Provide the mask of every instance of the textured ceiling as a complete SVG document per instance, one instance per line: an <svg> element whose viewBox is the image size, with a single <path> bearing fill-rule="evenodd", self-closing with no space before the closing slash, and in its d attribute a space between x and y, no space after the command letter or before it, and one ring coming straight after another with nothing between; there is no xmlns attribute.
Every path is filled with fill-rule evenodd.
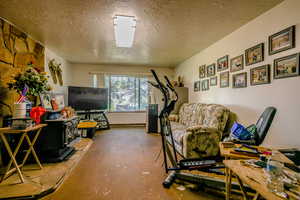
<svg viewBox="0 0 300 200"><path fill-rule="evenodd" d="M0 16L13 23L36 39L44 44L59 55L72 62L89 63L164 66L174 66L217 41L249 21L283 1L281 0L21 0L0 0ZM134 44L132 48L117 48L115 45L113 27L113 16L118 14L123 15L137 16L137 26Z"/></svg>

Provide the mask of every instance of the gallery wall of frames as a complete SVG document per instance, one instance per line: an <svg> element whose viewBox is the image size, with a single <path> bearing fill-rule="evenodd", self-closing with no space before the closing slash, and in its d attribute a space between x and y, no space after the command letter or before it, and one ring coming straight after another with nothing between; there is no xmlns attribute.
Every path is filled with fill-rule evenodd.
<svg viewBox="0 0 300 200"><path fill-rule="evenodd" d="M299 53L291 54L287 56L275 58L272 63L261 65L253 68L252 65L265 61L265 52L266 50L265 45L267 44L268 57L283 51L287 51L295 47L296 26L294 25L269 36L267 41L262 43L256 44L237 55L224 55L215 61L217 63L209 63L199 66L199 80L194 82L194 92L207 91L212 87L228 88L230 79L232 82L232 88L247 88L247 79L250 78L250 86L256 86L264 84L271 84L273 79L280 79L299 76ZM240 72L246 68L250 68L250 72ZM273 70L270 70L272 66Z"/></svg>

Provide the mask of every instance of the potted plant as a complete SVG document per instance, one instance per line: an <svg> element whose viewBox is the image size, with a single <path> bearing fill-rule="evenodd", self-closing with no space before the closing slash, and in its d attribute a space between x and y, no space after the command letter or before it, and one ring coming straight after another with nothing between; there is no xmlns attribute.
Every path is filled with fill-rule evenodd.
<svg viewBox="0 0 300 200"><path fill-rule="evenodd" d="M8 83L8 88L11 89L15 90L22 96L30 97L28 98L31 100L36 101L36 97L40 95L40 94L51 90L51 88L49 84L48 83L48 77L46 73L47 72L40 72L36 69L34 68L32 63L30 63L23 73L19 73L12 77L12 78ZM24 94L24 92L25 87L26 88L26 92Z"/></svg>

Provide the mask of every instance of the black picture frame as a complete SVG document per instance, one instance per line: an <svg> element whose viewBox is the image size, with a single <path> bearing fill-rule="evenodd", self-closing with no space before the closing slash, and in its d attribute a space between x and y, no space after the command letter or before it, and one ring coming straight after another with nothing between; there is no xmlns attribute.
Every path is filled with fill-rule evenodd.
<svg viewBox="0 0 300 200"><path fill-rule="evenodd" d="M274 79L278 79L292 77L299 76L299 71L300 73L299 66L299 53L294 54L290 55L275 59L273 65L273 77ZM293 64L291 62L295 63L294 64L294 66L289 66L289 65ZM288 73L288 71L292 71L292 73ZM278 74L280 73L280 70L282 74ZM287 66L285 66L286 64ZM280 68L282 69L279 69Z"/></svg>
<svg viewBox="0 0 300 200"><path fill-rule="evenodd" d="M198 84L198 86L199 90L197 91L201 91L201 81L199 79Z"/></svg>
<svg viewBox="0 0 300 200"><path fill-rule="evenodd" d="M198 92L201 91L201 81L195 81L194 84L194 92Z"/></svg>
<svg viewBox="0 0 300 200"><path fill-rule="evenodd" d="M207 77L210 77L215 75L216 73L216 69L215 68L216 64L215 63L208 65L206 68L206 73Z"/></svg>
<svg viewBox="0 0 300 200"><path fill-rule="evenodd" d="M202 87L202 91L206 91L209 90L209 79L205 79L207 80L203 80L201 84L202 85L201 89Z"/></svg>
<svg viewBox="0 0 300 200"><path fill-rule="evenodd" d="M217 76L213 76L215 77L211 77L210 80L210 86L217 86Z"/></svg>
<svg viewBox="0 0 300 200"><path fill-rule="evenodd" d="M264 60L264 43L261 43L245 50L245 62L246 66L247 66L261 62L265 61ZM249 60L250 59L252 60Z"/></svg>
<svg viewBox="0 0 300 200"><path fill-rule="evenodd" d="M229 67L229 63L228 61L229 57L230 56L226 55L218 59L217 60L217 72L224 71L228 69Z"/></svg>
<svg viewBox="0 0 300 200"><path fill-rule="evenodd" d="M295 48L295 25L290 27L289 27L272 35L268 38L269 55L271 55L284 51L294 48ZM277 43L277 45L279 45L279 47L278 47L274 50L275 47L273 46ZM288 39L288 41L285 40ZM280 47L282 45L284 46ZM284 44L287 43L289 44Z"/></svg>
<svg viewBox="0 0 300 200"><path fill-rule="evenodd" d="M203 65L199 66L199 78L201 79L206 77L206 65Z"/></svg>
<svg viewBox="0 0 300 200"><path fill-rule="evenodd" d="M246 88L247 86L247 72L241 72L243 73L233 74L232 77L232 87L235 88ZM242 77L244 80L243 82L239 83L237 81L238 77Z"/></svg>
<svg viewBox="0 0 300 200"><path fill-rule="evenodd" d="M270 65L268 64L266 65L260 66L250 69L250 85L254 86L256 85L269 84L271 82L270 73Z"/></svg>
<svg viewBox="0 0 300 200"><path fill-rule="evenodd" d="M229 87L229 71L224 72L220 73L220 82L219 80L220 84L220 88L225 88Z"/></svg>
<svg viewBox="0 0 300 200"><path fill-rule="evenodd" d="M194 84L194 92L198 92L199 91L198 84L197 82L199 81L195 81Z"/></svg>
<svg viewBox="0 0 300 200"><path fill-rule="evenodd" d="M243 54L238 56L237 56L231 59L230 60L230 72L235 72L240 71L244 69L244 56Z"/></svg>

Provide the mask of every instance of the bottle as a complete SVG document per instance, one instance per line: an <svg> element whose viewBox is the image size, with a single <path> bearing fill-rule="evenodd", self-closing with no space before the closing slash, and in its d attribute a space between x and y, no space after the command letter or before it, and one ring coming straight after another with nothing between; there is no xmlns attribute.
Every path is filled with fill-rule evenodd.
<svg viewBox="0 0 300 200"><path fill-rule="evenodd" d="M283 172L283 164L280 162L276 160L276 152L273 151L270 157L268 158L266 170L267 178L267 188L278 195L282 195L284 193L284 189L283 180L284 179Z"/></svg>

